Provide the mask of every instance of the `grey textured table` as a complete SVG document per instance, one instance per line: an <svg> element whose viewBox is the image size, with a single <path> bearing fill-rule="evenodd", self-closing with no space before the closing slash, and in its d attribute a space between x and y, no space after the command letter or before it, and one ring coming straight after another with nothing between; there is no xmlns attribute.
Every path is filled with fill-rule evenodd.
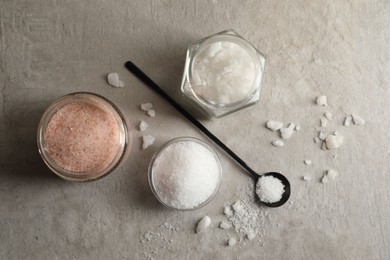
<svg viewBox="0 0 390 260"><path fill-rule="evenodd" d="M385 1L231 1L116 1L0 0L0 259L323 259L390 259L390 191L389 135L390 59L390 1ZM207 140L168 104L127 72L122 65L131 58L170 93L180 99L178 94L187 43L228 28L235 29L266 55L266 67L260 102L256 105L218 120L203 120L208 127L259 172L274 170L283 172L290 180L293 188L290 203L279 209L260 209L270 215L261 238L246 242L245 246L226 247L227 235L237 236L234 230L217 229L223 206L248 196L241 189L249 184L248 176L220 150L224 179L219 194L209 205L197 211L177 212L163 208L150 192L147 181L147 166L154 152L165 142L174 137L189 135ZM92 91L111 99L130 117L135 128L142 119L150 125L146 133L154 135L158 141L146 150L140 150L142 133L134 131L135 143L130 157L124 166L108 177L89 183L71 183L58 178L47 169L38 154L36 144L36 128L42 112L56 98L73 91ZM328 131L338 130L345 138L344 144L337 151L324 151L312 141L319 128L319 119L325 111L333 112L334 118L327 127ZM303 127L280 149L269 144L278 137L263 126L268 119L298 123ZM364 126L342 127L346 113L357 113L367 120ZM213 219L212 227L202 234L195 234L194 227L199 218L207 214ZM124 89L115 89L107 85L105 76L112 71L118 72L125 85ZM153 102L157 111L156 119L149 118L139 110L139 103ZM339 172L337 179L325 185L319 181L323 173L331 167ZM328 95L329 107L315 106L314 99L320 94ZM302 175L312 176L312 182L302 182ZM148 231L155 235L150 241L143 240ZM159 227L164 223L170 223L176 230ZM305 158L314 161L310 167L303 164Z"/></svg>

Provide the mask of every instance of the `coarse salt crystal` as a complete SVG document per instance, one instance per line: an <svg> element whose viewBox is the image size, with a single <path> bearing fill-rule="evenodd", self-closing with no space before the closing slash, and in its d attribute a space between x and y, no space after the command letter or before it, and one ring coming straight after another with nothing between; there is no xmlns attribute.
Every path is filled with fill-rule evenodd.
<svg viewBox="0 0 390 260"><path fill-rule="evenodd" d="M305 181L310 181L313 179L309 176L304 176L301 178Z"/></svg>
<svg viewBox="0 0 390 260"><path fill-rule="evenodd" d="M284 142L281 140L276 140L272 142L272 146L273 145L277 147L283 147L284 146Z"/></svg>
<svg viewBox="0 0 390 260"><path fill-rule="evenodd" d="M337 177L338 173L334 170L328 170L326 174L328 178L329 177L332 181L333 180Z"/></svg>
<svg viewBox="0 0 390 260"><path fill-rule="evenodd" d="M108 84L112 86L117 88L121 88L124 87L124 83L120 80L118 74L116 73L109 73L107 77Z"/></svg>
<svg viewBox="0 0 390 260"><path fill-rule="evenodd" d="M142 131L147 130L145 129L149 126L148 125L146 122L142 121L141 121L139 126L139 130Z"/></svg>
<svg viewBox="0 0 390 260"><path fill-rule="evenodd" d="M326 127L327 123L328 123L328 119L324 118L322 118L320 119L321 127Z"/></svg>
<svg viewBox="0 0 390 260"><path fill-rule="evenodd" d="M328 178L326 174L324 174L321 180L322 183L324 184L328 183Z"/></svg>
<svg viewBox="0 0 390 260"><path fill-rule="evenodd" d="M143 136L143 142L142 149L145 149L152 145L154 143L155 139L154 137L150 135L145 135L147 136Z"/></svg>
<svg viewBox="0 0 390 260"><path fill-rule="evenodd" d="M220 227L222 229L229 229L230 228L230 224L225 221L224 221L220 222L219 228Z"/></svg>
<svg viewBox="0 0 390 260"><path fill-rule="evenodd" d="M333 114L329 112L325 112L324 115L328 120L332 120L333 116Z"/></svg>
<svg viewBox="0 0 390 260"><path fill-rule="evenodd" d="M307 165L311 165L312 163L312 161L310 160L306 160L303 162Z"/></svg>
<svg viewBox="0 0 390 260"><path fill-rule="evenodd" d="M235 202L232 206L232 207L235 212L235 213L240 214L244 213L243 212L243 208L241 204L241 201L239 200Z"/></svg>
<svg viewBox="0 0 390 260"><path fill-rule="evenodd" d="M293 123L289 123L291 124L286 128L282 128L280 129L281 137L286 140L287 139L288 139L292 136L295 125Z"/></svg>
<svg viewBox="0 0 390 260"><path fill-rule="evenodd" d="M322 131L319 132L319 137L318 135L319 139L324 140L325 140L328 135L326 132Z"/></svg>
<svg viewBox="0 0 390 260"><path fill-rule="evenodd" d="M322 96L318 96L316 99L317 104L321 106L328 106L327 101L327 97L323 95Z"/></svg>
<svg viewBox="0 0 390 260"><path fill-rule="evenodd" d="M228 216L232 216L233 214L233 212L230 206L225 206L224 209L224 214Z"/></svg>
<svg viewBox="0 0 390 260"><path fill-rule="evenodd" d="M268 128L273 131L276 131L282 128L283 124L283 123L276 121L272 120L268 120L267 125L266 123L267 128Z"/></svg>
<svg viewBox="0 0 390 260"><path fill-rule="evenodd" d="M297 131L301 130L301 126L300 125L296 125L295 128L296 132Z"/></svg>
<svg viewBox="0 0 390 260"><path fill-rule="evenodd" d="M211 220L209 216L206 216L202 218L197 225L196 229L196 233L198 233L202 232L207 229L210 224L211 224Z"/></svg>
<svg viewBox="0 0 390 260"><path fill-rule="evenodd" d="M267 203L272 203L280 201L284 192L284 186L280 180L271 176L263 176L258 179L256 186L256 192L261 201Z"/></svg>
<svg viewBox="0 0 390 260"><path fill-rule="evenodd" d="M317 137L316 137L313 139L315 143L319 143L322 141Z"/></svg>
<svg viewBox="0 0 390 260"><path fill-rule="evenodd" d="M228 241L228 245L231 247L235 245L236 245L237 241L234 237L230 237Z"/></svg>
<svg viewBox="0 0 390 260"><path fill-rule="evenodd" d="M340 135L328 135L325 142L326 144L326 148L330 150L331 149L335 149L341 146L342 142L343 144L344 137Z"/></svg>
<svg viewBox="0 0 390 260"><path fill-rule="evenodd" d="M351 115L347 115L344 121L344 126L350 126L352 120L352 116Z"/></svg>
<svg viewBox="0 0 390 260"><path fill-rule="evenodd" d="M256 233L252 230L246 234L248 239L248 240L252 240L256 237Z"/></svg>
<svg viewBox="0 0 390 260"><path fill-rule="evenodd" d="M153 118L155 117L156 113L154 109L151 109L147 111L148 115Z"/></svg>
<svg viewBox="0 0 390 260"><path fill-rule="evenodd" d="M143 103L145 104L141 104L141 110L146 111L148 111L153 108L153 104L151 103Z"/></svg>
<svg viewBox="0 0 390 260"><path fill-rule="evenodd" d="M365 124L365 120L361 117L355 114L352 114L352 118L355 125L363 125Z"/></svg>

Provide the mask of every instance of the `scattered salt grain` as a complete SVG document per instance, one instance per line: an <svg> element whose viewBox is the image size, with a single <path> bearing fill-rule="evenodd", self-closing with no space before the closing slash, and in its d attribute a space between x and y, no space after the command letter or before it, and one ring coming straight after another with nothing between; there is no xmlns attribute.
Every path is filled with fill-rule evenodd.
<svg viewBox="0 0 390 260"><path fill-rule="evenodd" d="M301 130L301 126L300 125L296 125L295 128L296 132L297 131Z"/></svg>
<svg viewBox="0 0 390 260"><path fill-rule="evenodd" d="M328 135L325 142L326 144L326 148L330 150L333 149L335 149L341 146L342 142L343 144L344 137L340 135Z"/></svg>
<svg viewBox="0 0 390 260"><path fill-rule="evenodd" d="M214 153L203 145L194 141L176 141L164 148L158 155L153 164L152 173L152 181L159 199L167 205L177 209L191 209L196 207L210 198L217 188L220 181L220 165Z"/></svg>
<svg viewBox="0 0 390 260"><path fill-rule="evenodd" d="M328 120L332 120L333 116L333 114L329 112L325 112L324 115Z"/></svg>
<svg viewBox="0 0 390 260"><path fill-rule="evenodd" d="M318 96L316 99L316 103L321 106L328 106L327 101L327 97L323 95L322 96Z"/></svg>
<svg viewBox="0 0 390 260"><path fill-rule="evenodd" d="M256 237L256 233L252 230L249 232L248 232L247 236L248 240L252 240Z"/></svg>
<svg viewBox="0 0 390 260"><path fill-rule="evenodd" d="M307 165L311 165L312 163L312 161L310 160L306 160L303 162Z"/></svg>
<svg viewBox="0 0 390 260"><path fill-rule="evenodd" d="M141 121L139 126L139 130L142 131L147 130L145 129L149 126L148 125L146 122L142 121Z"/></svg>
<svg viewBox="0 0 390 260"><path fill-rule="evenodd" d="M230 237L228 241L228 245L231 247L235 245L236 245L237 241L234 237Z"/></svg>
<svg viewBox="0 0 390 260"><path fill-rule="evenodd" d="M272 120L268 120L267 125L266 123L267 127L268 128L273 131L276 131L282 128L283 124L283 123L276 121Z"/></svg>
<svg viewBox="0 0 390 260"><path fill-rule="evenodd" d="M153 108L153 104L151 103L143 103L145 104L141 104L141 110L146 111L148 111Z"/></svg>
<svg viewBox="0 0 390 260"><path fill-rule="evenodd" d="M243 212L243 208L241 204L241 201L239 200L235 202L232 206L232 207L235 212L235 213L240 214L244 213Z"/></svg>
<svg viewBox="0 0 390 260"><path fill-rule="evenodd" d="M232 216L233 214L233 212L230 206L225 206L224 209L224 214L228 216Z"/></svg>
<svg viewBox="0 0 390 260"><path fill-rule="evenodd" d="M202 232L207 229L210 224L211 224L211 220L209 216L206 216L202 218L197 225L196 229L196 233L198 233Z"/></svg>
<svg viewBox="0 0 390 260"><path fill-rule="evenodd" d="M350 126L352 120L352 116L351 115L347 115L344 121L344 126Z"/></svg>
<svg viewBox="0 0 390 260"><path fill-rule="evenodd" d="M150 135L145 135L147 136L143 136L143 142L142 149L145 149L152 145L154 143L155 139L154 137Z"/></svg>
<svg viewBox="0 0 390 260"><path fill-rule="evenodd" d="M277 147L283 147L284 146L284 142L281 140L276 140L272 142L272 146L273 145Z"/></svg>
<svg viewBox="0 0 390 260"><path fill-rule="evenodd" d="M325 173L322 178L321 181L323 184L329 183L328 182L328 178L326 174L327 173Z"/></svg>
<svg viewBox="0 0 390 260"><path fill-rule="evenodd" d="M355 125L363 125L365 124L365 120L361 117L355 114L352 114L352 118Z"/></svg>
<svg viewBox="0 0 390 260"><path fill-rule="evenodd" d="M121 88L124 87L124 83L120 80L118 74L116 73L109 73L107 77L108 84L112 86L117 88Z"/></svg>
<svg viewBox="0 0 390 260"><path fill-rule="evenodd" d="M293 132L295 126L294 123L290 123L288 127L286 128L282 128L280 129L281 137L286 140L290 138L292 136Z"/></svg>
<svg viewBox="0 0 390 260"><path fill-rule="evenodd" d="M325 140L328 135L326 132L322 131L319 132L319 137L318 135L319 139L324 140Z"/></svg>
<svg viewBox="0 0 390 260"><path fill-rule="evenodd" d="M280 180L271 176L263 176L258 179L256 186L256 192L261 201L267 203L272 203L280 201L284 192L284 186Z"/></svg>
<svg viewBox="0 0 390 260"><path fill-rule="evenodd" d="M337 177L338 173L334 170L328 170L326 174L328 178L329 177L332 181L333 180Z"/></svg>
<svg viewBox="0 0 390 260"><path fill-rule="evenodd" d="M306 175L301 178L305 181L311 181L312 180L311 176L308 176Z"/></svg>
<svg viewBox="0 0 390 260"><path fill-rule="evenodd" d="M150 117L154 118L156 114L155 110L153 109L151 109L147 111L147 113Z"/></svg>
<svg viewBox="0 0 390 260"><path fill-rule="evenodd" d="M224 221L220 222L219 228L220 227L222 229L229 229L230 228L230 224Z"/></svg>
<svg viewBox="0 0 390 260"><path fill-rule="evenodd" d="M322 118L320 119L321 127L326 127L327 123L328 123L328 119L326 118Z"/></svg>

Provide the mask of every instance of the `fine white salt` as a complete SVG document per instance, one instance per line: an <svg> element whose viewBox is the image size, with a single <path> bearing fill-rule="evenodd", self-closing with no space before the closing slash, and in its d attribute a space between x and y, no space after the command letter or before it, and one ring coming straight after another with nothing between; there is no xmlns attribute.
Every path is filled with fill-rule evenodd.
<svg viewBox="0 0 390 260"><path fill-rule="evenodd" d="M280 180L271 176L263 176L258 179L256 186L256 192L262 202L271 203L277 202L281 199L284 192L284 186Z"/></svg>
<svg viewBox="0 0 390 260"><path fill-rule="evenodd" d="M152 170L153 174L152 179L158 197L166 204L178 209L190 209L195 207L204 202L212 196L218 185L220 180L220 165L214 153L201 144L193 141L181 141L170 144L161 151L155 160Z"/></svg>
<svg viewBox="0 0 390 260"><path fill-rule="evenodd" d="M198 223L196 229L196 233L198 233L202 232L207 229L210 224L211 224L211 220L209 216L206 216L202 218Z"/></svg>
<svg viewBox="0 0 390 260"><path fill-rule="evenodd" d="M154 137L150 135L145 135L147 136L143 136L143 142L142 149L145 149L152 145L154 143L155 139Z"/></svg>

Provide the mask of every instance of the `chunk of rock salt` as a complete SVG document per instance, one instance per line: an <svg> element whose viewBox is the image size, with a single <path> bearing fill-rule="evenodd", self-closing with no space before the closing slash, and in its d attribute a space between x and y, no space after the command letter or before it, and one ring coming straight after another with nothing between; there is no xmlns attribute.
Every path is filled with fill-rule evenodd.
<svg viewBox="0 0 390 260"><path fill-rule="evenodd" d="M328 123L328 119L326 118L322 118L320 119L321 127L326 127L327 123Z"/></svg>
<svg viewBox="0 0 390 260"><path fill-rule="evenodd" d="M329 112L325 112L324 115L328 120L332 120L333 116L333 114Z"/></svg>
<svg viewBox="0 0 390 260"><path fill-rule="evenodd" d="M231 247L235 245L236 245L237 241L234 237L230 237L228 241L228 245Z"/></svg>
<svg viewBox="0 0 390 260"><path fill-rule="evenodd" d="M301 178L305 181L310 181L313 179L309 176L306 175Z"/></svg>
<svg viewBox="0 0 390 260"><path fill-rule="evenodd" d="M139 130L142 131L147 130L145 129L149 126L148 125L146 122L142 121L141 121L139 126Z"/></svg>
<svg viewBox="0 0 390 260"><path fill-rule="evenodd" d="M154 143L155 139L154 137L150 135L145 135L147 136L143 136L143 142L142 149L145 149L152 145Z"/></svg>
<svg viewBox="0 0 390 260"><path fill-rule="evenodd" d="M350 126L352 120L352 116L351 115L347 115L344 121L344 126Z"/></svg>
<svg viewBox="0 0 390 260"><path fill-rule="evenodd" d="M124 83L120 80L118 74L116 73L109 73L107 77L108 84L112 86L117 88L121 88L124 87Z"/></svg>
<svg viewBox="0 0 390 260"><path fill-rule="evenodd" d="M149 109L151 110L147 110L149 111L147 112L150 117L154 118L156 114L155 110L153 109Z"/></svg>
<svg viewBox="0 0 390 260"><path fill-rule="evenodd" d="M224 214L228 216L232 216L233 214L233 212L230 206L225 206L224 209Z"/></svg>
<svg viewBox="0 0 390 260"><path fill-rule="evenodd" d="M293 132L295 126L294 123L290 123L290 125L286 128L282 128L280 129L281 135L282 138L286 140L290 138L292 136Z"/></svg>
<svg viewBox="0 0 390 260"><path fill-rule="evenodd" d="M307 165L311 165L312 163L312 161L310 160L306 160L303 162Z"/></svg>
<svg viewBox="0 0 390 260"><path fill-rule="evenodd" d="M329 179L333 180L337 177L338 173L336 171L331 169L332 170L328 170L326 174Z"/></svg>
<svg viewBox="0 0 390 260"><path fill-rule="evenodd" d="M244 210L243 209L242 204L241 206L241 201L239 200L235 202L232 206L232 207L235 212L235 213L240 214L242 214Z"/></svg>
<svg viewBox="0 0 390 260"><path fill-rule="evenodd" d="M146 111L148 111L153 108L153 104L151 103L143 103L145 104L141 104L141 110Z"/></svg>
<svg viewBox="0 0 390 260"><path fill-rule="evenodd" d="M341 146L342 142L343 144L344 137L340 135L329 135L326 139L326 148L329 149L335 149Z"/></svg>
<svg viewBox="0 0 390 260"><path fill-rule="evenodd" d="M272 146L273 145L277 147L283 147L284 146L284 142L281 140L276 140L272 142Z"/></svg>
<svg viewBox="0 0 390 260"><path fill-rule="evenodd" d="M196 229L196 233L198 233L202 232L207 229L210 224L211 224L211 220L209 216L206 216L202 218L198 223Z"/></svg>
<svg viewBox="0 0 390 260"><path fill-rule="evenodd" d="M365 120L361 117L355 114L352 114L352 118L355 125L363 125L365 124Z"/></svg>
<svg viewBox="0 0 390 260"><path fill-rule="evenodd" d="M276 121L272 120L268 120L267 125L266 123L267 128L268 128L273 131L276 131L282 128L283 124L283 123Z"/></svg>
<svg viewBox="0 0 390 260"><path fill-rule="evenodd" d="M230 228L230 224L224 221L220 222L219 228L220 227L222 229L229 229Z"/></svg>
<svg viewBox="0 0 390 260"><path fill-rule="evenodd" d="M327 101L327 97L323 95L322 96L318 96L316 99L316 103L321 106L328 106Z"/></svg>

